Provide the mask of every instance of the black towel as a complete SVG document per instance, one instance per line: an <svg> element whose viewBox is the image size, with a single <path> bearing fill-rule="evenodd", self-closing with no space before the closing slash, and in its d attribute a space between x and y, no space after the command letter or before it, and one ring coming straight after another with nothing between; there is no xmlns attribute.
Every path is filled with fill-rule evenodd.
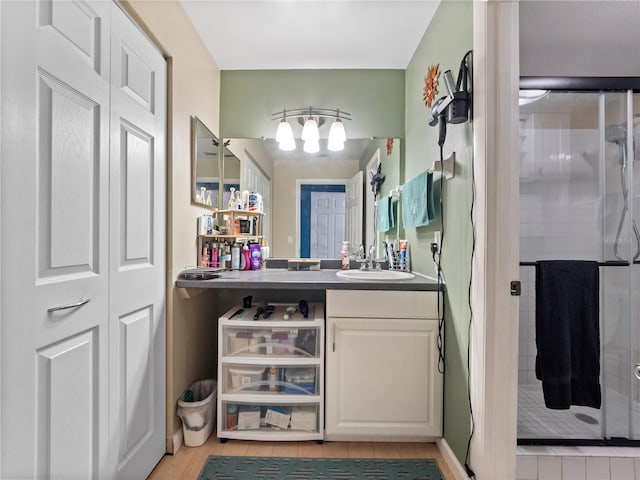
<svg viewBox="0 0 640 480"><path fill-rule="evenodd" d="M542 382L545 404L549 409L569 409L571 404L600 408L601 404L600 371L599 302L599 268L596 261L538 261L536 267L536 377Z"/></svg>

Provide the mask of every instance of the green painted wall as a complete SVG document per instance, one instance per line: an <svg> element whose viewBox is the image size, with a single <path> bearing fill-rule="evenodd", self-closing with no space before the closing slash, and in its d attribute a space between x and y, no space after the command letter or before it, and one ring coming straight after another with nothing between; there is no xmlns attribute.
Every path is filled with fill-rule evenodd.
<svg viewBox="0 0 640 480"><path fill-rule="evenodd" d="M249 138L274 138L278 122L271 120L271 114L286 109L314 106L321 108L339 108L351 114L352 120L344 122L348 138L390 137L399 138L404 137L404 102L405 70L230 70L221 72L220 136L224 138L244 137ZM320 135L326 137L329 129L323 126Z"/></svg>
<svg viewBox="0 0 640 480"><path fill-rule="evenodd" d="M470 420L467 396L467 336L469 321L468 294L471 248L471 227L469 217L471 193L472 127L471 122L461 125L449 125L444 151L445 159L452 151L456 152L456 177L444 181L444 224L442 268L447 285L445 327L444 437L458 458L463 462L470 428ZM430 167L439 156L439 148L437 143L438 129L428 125L430 110L425 105L422 98L425 75L429 66L438 64L441 72L451 69L456 80L460 62L465 54L473 46L473 6L471 0L443 0L406 70L405 133L404 181L408 180ZM443 228L439 219L429 226L405 230L405 237L410 241L412 269L433 276L434 268L429 246L434 232ZM442 75L437 99L447 93Z"/></svg>

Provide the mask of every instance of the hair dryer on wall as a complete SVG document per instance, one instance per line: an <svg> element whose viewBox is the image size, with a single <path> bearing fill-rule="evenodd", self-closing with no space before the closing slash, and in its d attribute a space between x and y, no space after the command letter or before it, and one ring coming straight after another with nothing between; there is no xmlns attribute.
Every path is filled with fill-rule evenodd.
<svg viewBox="0 0 640 480"><path fill-rule="evenodd" d="M472 51L468 51L461 61L457 82L454 82L453 76L451 70L444 71L444 81L448 94L438 99L432 108L431 115L428 123L431 126L439 125L438 145L442 147L445 141L446 135L446 123L457 124L466 122L469 118L469 113L471 105L471 94L468 89L470 78L470 73L467 63L467 58L471 55Z"/></svg>

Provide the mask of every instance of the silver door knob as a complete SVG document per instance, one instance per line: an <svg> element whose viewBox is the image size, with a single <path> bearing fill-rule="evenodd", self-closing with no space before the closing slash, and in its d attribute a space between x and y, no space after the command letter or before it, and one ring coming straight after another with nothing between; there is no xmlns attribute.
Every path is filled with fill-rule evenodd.
<svg viewBox="0 0 640 480"><path fill-rule="evenodd" d="M636 377L636 378L640 380L640 364L636 364L634 368L634 374Z"/></svg>

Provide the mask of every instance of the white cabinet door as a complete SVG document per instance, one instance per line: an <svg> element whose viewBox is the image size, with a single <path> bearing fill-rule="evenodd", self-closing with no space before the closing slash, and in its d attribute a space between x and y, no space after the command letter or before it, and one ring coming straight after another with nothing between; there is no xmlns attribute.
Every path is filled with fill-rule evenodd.
<svg viewBox="0 0 640 480"><path fill-rule="evenodd" d="M326 392L326 439L378 437L415 437L424 438L441 436L441 398L442 392L441 375L437 373L437 321L417 319L349 318L327 317Z"/></svg>

